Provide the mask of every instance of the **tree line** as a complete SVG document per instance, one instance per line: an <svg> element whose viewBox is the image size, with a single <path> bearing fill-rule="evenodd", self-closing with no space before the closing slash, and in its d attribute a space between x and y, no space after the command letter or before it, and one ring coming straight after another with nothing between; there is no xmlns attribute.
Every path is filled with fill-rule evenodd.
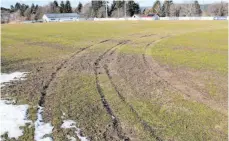
<svg viewBox="0 0 229 141"><path fill-rule="evenodd" d="M139 4L133 1L113 1L109 3L105 1L93 1L89 2L84 5L80 2L73 8L69 0L63 1L59 3L55 0L44 6L34 5L36 4L28 5L18 2L14 5L11 5L10 9L5 10L5 13L2 9L2 17L10 14L11 21L20 20L37 20L42 18L45 13L76 13L81 14L81 17L88 18L93 17L102 18L107 16L110 17L123 17L125 16L130 17L136 14L148 15L149 14L156 14L162 17L167 17L196 16L228 16L228 3L224 2L220 2L209 5L207 9L206 8L202 9L198 1L196 0L192 2L180 4L173 3L173 0L166 0L162 3L160 0L156 0L151 8L146 8L141 12ZM4 19L6 18L1 18Z"/></svg>
<svg viewBox="0 0 229 141"><path fill-rule="evenodd" d="M156 0L153 5L152 8L146 9L143 10L143 14L151 14L153 13L158 15L161 17L176 17L195 16L228 16L228 3L224 2L214 3L208 6L208 7L206 10L204 6L202 10L201 7L198 1L197 0L191 1L187 3L180 4L176 4L171 0L165 0L163 4L158 0Z"/></svg>
<svg viewBox="0 0 229 141"><path fill-rule="evenodd" d="M10 9L9 10L11 14L14 19L25 20L37 20L42 18L42 16L46 13L75 13L82 14L83 17L94 17L101 18L106 16L107 15L110 17L115 17L115 16L119 17L123 17L125 12L124 10L124 6L125 2L123 1L113 1L110 7L108 3L109 2L101 1L92 1L84 5L84 6L80 1L76 7L77 8L72 8L71 4L69 0L58 3L58 1L54 0L54 1L49 3L48 5L42 6L36 5L34 4L30 5L32 6L17 2L15 5L11 5ZM140 8L139 4L134 2L135 1L129 1L127 2L126 3L126 16L131 16L135 14L139 14L140 12ZM106 9L107 6L107 11Z"/></svg>
<svg viewBox="0 0 229 141"><path fill-rule="evenodd" d="M26 20L37 20L42 18L43 14L48 13L73 13L70 1L69 0L65 1L67 2L61 1L60 6L56 0L53 0L55 1L49 3L49 4L44 6L40 6L33 4L31 6L21 3L17 2L15 5L11 5L10 9L10 13L14 14L13 15L13 17L20 17L25 19ZM82 9L82 5L80 2L79 4L79 6L80 4Z"/></svg>

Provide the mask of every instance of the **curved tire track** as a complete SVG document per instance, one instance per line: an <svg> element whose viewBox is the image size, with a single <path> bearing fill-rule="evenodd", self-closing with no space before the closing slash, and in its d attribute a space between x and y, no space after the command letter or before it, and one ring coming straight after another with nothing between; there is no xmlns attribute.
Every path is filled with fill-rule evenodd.
<svg viewBox="0 0 229 141"><path fill-rule="evenodd" d="M108 75L109 80L112 85L112 86L115 90L118 95L119 98L129 107L131 111L137 118L143 126L144 128L144 130L148 131L151 135L153 137L158 141L163 141L160 137L156 136L155 131L156 130L152 128L146 121L142 119L138 113L133 107L132 105L125 100L125 98L120 92L115 84L112 79L112 76L111 76L107 65L104 65L104 67L107 77Z"/></svg>
<svg viewBox="0 0 229 141"><path fill-rule="evenodd" d="M44 84L41 90L41 95L39 100L38 103L39 106L44 107L45 99L46 93L47 95L47 90L52 82L56 77L57 73L61 70L66 63L67 63L77 55L82 52L90 48L95 45L96 45L95 43L94 45L90 45L84 48L82 48L78 51L74 53L74 54L69 57L70 58L65 60L58 66L57 67L54 72L51 73L50 78L46 83L47 84ZM101 42L97 43L98 44L104 43L110 41L110 39L106 39L108 40L99 41Z"/></svg>
<svg viewBox="0 0 229 141"><path fill-rule="evenodd" d="M109 105L109 103L108 103L102 90L98 76L99 73L98 70L100 68L99 64L100 62L104 57L107 53L116 47L120 45L126 44L127 42L128 41L124 41L120 42L116 45L107 50L101 55L98 58L94 63L94 71L96 82L96 88L101 98L101 101L104 107L111 118L112 120L113 128L117 133L118 137L122 140L128 141L129 139L130 141L130 138L124 135L124 134L120 125L120 123L118 119L113 112Z"/></svg>
<svg viewBox="0 0 229 141"><path fill-rule="evenodd" d="M158 42L160 42L162 39L171 37L171 35L166 35L168 36L164 36L159 39L149 43L146 45L144 50L145 50L143 54L142 55L143 61L146 66L147 67L152 71L154 75L155 75L163 81L169 86L175 90L181 93L183 93L183 92L175 87L170 83L166 80L157 74L157 72L155 72L146 59L146 54L145 56L147 48L152 44ZM191 95L187 94L186 93L187 97L191 97L189 96Z"/></svg>

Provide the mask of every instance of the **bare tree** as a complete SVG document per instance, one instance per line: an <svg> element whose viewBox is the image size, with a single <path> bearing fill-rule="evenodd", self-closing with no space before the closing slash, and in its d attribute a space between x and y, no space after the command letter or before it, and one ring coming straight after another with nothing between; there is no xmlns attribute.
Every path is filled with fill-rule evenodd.
<svg viewBox="0 0 229 141"><path fill-rule="evenodd" d="M179 17L181 8L181 6L177 4L172 4L170 7L170 16L173 17Z"/></svg>
<svg viewBox="0 0 229 141"><path fill-rule="evenodd" d="M98 18L105 18L106 16L106 10L105 6L103 6L99 8L97 15Z"/></svg>
<svg viewBox="0 0 229 141"><path fill-rule="evenodd" d="M192 0L191 1L187 1L180 5L181 9L180 10L180 14L179 15L183 17L185 17L198 16L197 12L198 10L197 9L198 7L196 5L196 1Z"/></svg>
<svg viewBox="0 0 229 141"><path fill-rule="evenodd" d="M83 6L82 10L82 14L87 18L91 17L93 14L93 10L92 9L90 1L89 3L87 3Z"/></svg>
<svg viewBox="0 0 229 141"><path fill-rule="evenodd" d="M221 3L217 3L211 4L208 8L208 14L211 16L228 16L228 3L224 2L219 2Z"/></svg>
<svg viewBox="0 0 229 141"><path fill-rule="evenodd" d="M31 8L27 8L24 13L24 15L26 19L27 20L31 20Z"/></svg>
<svg viewBox="0 0 229 141"><path fill-rule="evenodd" d="M44 13L44 8L39 6L37 9L36 13L34 17L34 20L38 20L41 19Z"/></svg>
<svg viewBox="0 0 229 141"><path fill-rule="evenodd" d="M117 9L116 7L116 9L112 11L111 16L112 17L123 17L125 15L125 11L124 7L120 7L120 8Z"/></svg>

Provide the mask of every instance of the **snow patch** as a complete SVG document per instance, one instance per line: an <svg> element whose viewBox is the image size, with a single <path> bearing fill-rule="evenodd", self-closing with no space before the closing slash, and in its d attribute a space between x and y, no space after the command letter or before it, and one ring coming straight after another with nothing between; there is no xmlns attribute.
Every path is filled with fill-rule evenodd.
<svg viewBox="0 0 229 141"><path fill-rule="evenodd" d="M34 140L37 141L52 141L52 138L50 137L44 137L44 136L52 133L53 127L51 124L52 123L44 123L43 120L42 115L43 111L43 107L40 107L39 105L37 115L37 120L35 122L35 133Z"/></svg>
<svg viewBox="0 0 229 141"><path fill-rule="evenodd" d="M0 135L7 133L9 138L12 138L19 139L17 138L23 135L23 129L20 129L20 127L22 127L26 125L26 123L32 123L32 121L28 120L27 119L27 111L29 106L27 105L14 105L15 103L15 101L4 100L0 100ZM6 86L2 83L7 83L14 80L19 80L24 79L27 73L25 72L15 72L10 74L2 73L1 74L0 81L0 85L1 87ZM1 136L0 139L1 141Z"/></svg>
<svg viewBox="0 0 229 141"><path fill-rule="evenodd" d="M26 76L27 72L14 72L9 74L3 73L1 73L1 78L0 76L1 80L0 78L1 87L6 85L3 84L6 83L17 80L24 80L25 76Z"/></svg>
<svg viewBox="0 0 229 141"><path fill-rule="evenodd" d="M76 122L72 120L64 120L62 126L61 124L61 128L67 129L72 128L76 129L75 130L75 132L78 138L82 141L90 141L88 139L80 134L81 130L80 129L76 127ZM69 140L71 137L71 141L75 141L75 138L73 137L68 136Z"/></svg>
<svg viewBox="0 0 229 141"><path fill-rule="evenodd" d="M71 136L67 135L67 138L71 141L76 141L76 138L75 138Z"/></svg>
<svg viewBox="0 0 229 141"><path fill-rule="evenodd" d="M27 111L29 106L27 105L13 105L13 103L9 101L5 100L0 100L0 135L2 135L6 133L8 133L8 137L10 138L14 138L18 139L18 137L23 135L23 130L19 128L26 125L26 123L31 123L31 121L29 120L27 120ZM1 136L0 139L1 141Z"/></svg>

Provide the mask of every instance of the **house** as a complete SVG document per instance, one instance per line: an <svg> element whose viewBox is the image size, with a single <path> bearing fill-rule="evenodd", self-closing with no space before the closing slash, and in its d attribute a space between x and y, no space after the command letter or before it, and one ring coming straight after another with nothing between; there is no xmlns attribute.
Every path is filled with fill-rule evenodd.
<svg viewBox="0 0 229 141"><path fill-rule="evenodd" d="M53 13L51 14L44 14L42 18L44 22L56 22L71 21L78 21L80 16L76 13Z"/></svg>
<svg viewBox="0 0 229 141"><path fill-rule="evenodd" d="M149 14L145 17L150 17L154 19L155 20L159 20L159 16L156 14Z"/></svg>

